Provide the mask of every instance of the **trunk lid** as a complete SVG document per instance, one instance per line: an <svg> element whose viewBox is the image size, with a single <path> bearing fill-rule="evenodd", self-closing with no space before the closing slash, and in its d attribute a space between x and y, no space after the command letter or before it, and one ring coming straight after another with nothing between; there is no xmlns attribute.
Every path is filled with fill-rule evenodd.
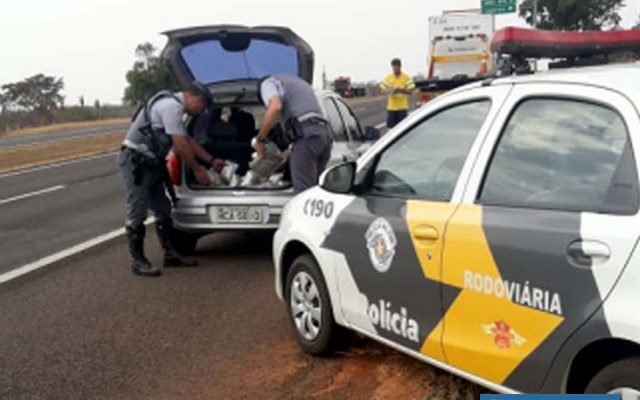
<svg viewBox="0 0 640 400"><path fill-rule="evenodd" d="M239 102L256 101L256 82L265 76L275 74L297 75L311 84L313 79L314 53L310 46L290 29L285 27L267 26L250 27L237 25L217 25L180 29L163 32L169 39L161 55L179 84L183 87L196 80L208 85L215 100L222 102Z"/></svg>

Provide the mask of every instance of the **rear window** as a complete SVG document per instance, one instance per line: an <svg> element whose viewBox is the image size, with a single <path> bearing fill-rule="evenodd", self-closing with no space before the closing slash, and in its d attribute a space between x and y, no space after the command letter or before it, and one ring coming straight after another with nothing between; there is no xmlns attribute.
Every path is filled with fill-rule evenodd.
<svg viewBox="0 0 640 400"><path fill-rule="evenodd" d="M225 81L245 79L259 79L267 75L278 74L299 75L298 57L296 48L292 46L267 40L252 39L247 49L243 51L229 51L224 49L218 40L212 39L188 45L181 50L182 57L194 78L199 81L208 84Z"/></svg>

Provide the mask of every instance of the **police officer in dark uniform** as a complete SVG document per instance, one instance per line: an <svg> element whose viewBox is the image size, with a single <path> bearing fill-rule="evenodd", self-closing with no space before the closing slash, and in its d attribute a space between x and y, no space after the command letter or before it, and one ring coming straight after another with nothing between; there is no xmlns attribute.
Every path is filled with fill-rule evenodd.
<svg viewBox="0 0 640 400"><path fill-rule="evenodd" d="M290 163L293 187L296 192L301 192L317 184L320 175L326 167L330 158L333 139L331 129L324 116L313 89L307 82L296 76L282 75L275 75L264 78L259 84L258 91L263 102L267 108L257 138L256 150L259 156L263 156L268 135L278 122L283 122L293 141Z"/></svg>
<svg viewBox="0 0 640 400"><path fill-rule="evenodd" d="M159 276L162 270L152 265L144 255L145 219L150 208L155 216L157 233L164 252L164 267L180 267L195 266L197 261L180 256L174 246L170 196L172 201L177 201L173 186L169 179L165 161L167 154L172 147L184 162L193 172L198 183L204 185L210 184L205 166L219 168L223 162L215 159L192 138L188 135L183 121L184 113L194 116L204 111L210 97L208 89L201 83L195 82L182 92L162 91L153 96L134 116L118 157L118 162L126 192L126 230L132 270L134 274L145 276Z"/></svg>

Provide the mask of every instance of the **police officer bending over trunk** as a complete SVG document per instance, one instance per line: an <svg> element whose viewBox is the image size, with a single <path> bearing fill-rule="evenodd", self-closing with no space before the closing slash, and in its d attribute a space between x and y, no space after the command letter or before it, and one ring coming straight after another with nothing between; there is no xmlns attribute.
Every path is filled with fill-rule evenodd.
<svg viewBox="0 0 640 400"><path fill-rule="evenodd" d="M204 185L209 184L209 178L203 164L220 168L223 162L214 158L188 135L182 119L184 113L194 116L200 114L205 108L210 97L207 87L195 81L191 86L181 93L163 91L156 94L143 106L135 114L118 158L118 162L126 192L126 229L132 269L133 273L142 276L160 276L161 269L153 266L144 255L145 221L149 207L153 212L156 219L156 227L159 240L164 250L164 267L187 267L196 266L197 262L179 255L173 244L173 225L169 195L175 204L177 199L166 168L166 156L172 147L193 172L198 183Z"/></svg>
<svg viewBox="0 0 640 400"><path fill-rule="evenodd" d="M284 123L285 130L290 133L293 144L290 164L293 187L296 192L300 192L317 184L320 175L326 167L330 158L333 139L331 129L324 117L322 111L312 88L307 82L295 76L281 75L275 75L264 78L259 84L258 92L267 109L261 126L257 136L257 144L256 151L261 158L264 154L266 141L269 133L281 119Z"/></svg>

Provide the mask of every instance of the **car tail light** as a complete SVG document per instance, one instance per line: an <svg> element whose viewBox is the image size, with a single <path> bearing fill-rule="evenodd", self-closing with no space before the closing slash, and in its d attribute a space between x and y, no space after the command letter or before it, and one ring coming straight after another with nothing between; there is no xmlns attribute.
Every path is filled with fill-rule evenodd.
<svg viewBox="0 0 640 400"><path fill-rule="evenodd" d="M176 186L180 186L182 183L182 178L181 161L179 156L175 152L171 151L168 155L167 160L167 169L172 183Z"/></svg>
<svg viewBox="0 0 640 400"><path fill-rule="evenodd" d="M517 55L528 58L556 58L589 57L620 52L640 50L640 30L596 31L570 32L550 31L509 27L498 31L494 36L491 47L494 53Z"/></svg>

